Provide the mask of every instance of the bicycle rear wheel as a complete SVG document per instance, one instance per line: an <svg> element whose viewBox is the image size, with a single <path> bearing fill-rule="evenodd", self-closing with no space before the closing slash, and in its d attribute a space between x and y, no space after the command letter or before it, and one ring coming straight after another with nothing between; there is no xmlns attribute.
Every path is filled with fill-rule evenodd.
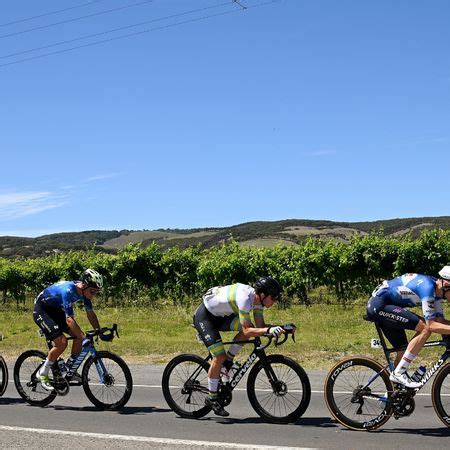
<svg viewBox="0 0 450 450"><path fill-rule="evenodd" d="M83 368L82 375L82 380L83 388L89 400L98 408L112 410L117 410L123 407L128 401L131 395L133 386L131 373L126 363L117 355L108 351L98 351L95 357L89 357Z"/></svg>
<svg viewBox="0 0 450 450"><path fill-rule="evenodd" d="M332 368L325 381L325 401L331 413L335 419L348 428L356 430L372 430L378 428L388 421L392 413L391 404L389 400L393 390L387 371L377 362L371 359L362 357L355 357L341 361Z"/></svg>
<svg viewBox="0 0 450 450"><path fill-rule="evenodd" d="M209 365L202 357L192 354L182 354L171 360L167 365L164 371L162 379L162 388L164 397L167 403L172 410L181 417L190 418L199 418L204 416L210 412L211 408L205 406L205 399L208 394L208 375Z"/></svg>
<svg viewBox="0 0 450 450"><path fill-rule="evenodd" d="M8 383L8 371L6 363L3 357L1 355L0 358L0 396L2 396L6 390Z"/></svg>
<svg viewBox="0 0 450 450"><path fill-rule="evenodd" d="M15 364L13 372L15 386L20 396L29 404L35 406L45 406L49 404L55 399L56 395L55 391L48 391L44 389L38 379L37 374L38 371L44 362L47 356L46 354L38 350L29 350L20 355ZM52 375L50 372L50 378Z"/></svg>
<svg viewBox="0 0 450 450"><path fill-rule="evenodd" d="M432 390L432 399L434 408L438 416L444 424L448 427L450 427L450 364L447 364L440 370L435 379L433 383Z"/></svg>
<svg viewBox="0 0 450 450"><path fill-rule="evenodd" d="M248 397L251 404L257 413L263 418L274 423L288 423L294 421L303 415L309 405L311 394L311 389L309 379L302 367L296 361L282 355L270 355L263 361L259 360L249 373L247 384Z"/></svg>

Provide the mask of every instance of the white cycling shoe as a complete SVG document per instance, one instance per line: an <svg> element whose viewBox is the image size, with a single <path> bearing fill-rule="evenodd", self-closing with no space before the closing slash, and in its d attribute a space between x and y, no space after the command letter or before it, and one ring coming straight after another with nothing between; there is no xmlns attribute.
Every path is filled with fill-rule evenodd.
<svg viewBox="0 0 450 450"><path fill-rule="evenodd" d="M408 373L404 373L400 375L395 374L393 371L390 375L390 380L396 383L401 384L409 388L414 389L421 387L421 383L413 381L407 374Z"/></svg>

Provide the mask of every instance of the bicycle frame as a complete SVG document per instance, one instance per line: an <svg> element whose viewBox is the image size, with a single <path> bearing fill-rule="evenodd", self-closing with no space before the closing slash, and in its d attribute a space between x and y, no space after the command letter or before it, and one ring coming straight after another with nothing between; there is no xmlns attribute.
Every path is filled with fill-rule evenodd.
<svg viewBox="0 0 450 450"><path fill-rule="evenodd" d="M89 354L95 358L98 354L98 353L94 346L91 343L90 345L84 346L79 354L68 371L63 377L69 382L70 382L73 376ZM104 382L104 374L108 372L101 359L96 359L95 363L97 370L99 376L102 383ZM47 339L47 345L49 349L53 348L52 341ZM55 364L55 370L59 371L57 364ZM68 340L73 340L73 337L67 337Z"/></svg>
<svg viewBox="0 0 450 450"><path fill-rule="evenodd" d="M232 379L226 383L230 392L234 390L238 384L242 379L247 371L249 370L256 360L258 358L264 362L266 358L266 354L264 350L270 343L265 346L261 346L261 339L257 337L251 340L235 341L223 342L224 345L229 345L238 342L242 344L252 343L254 346L253 350L241 366L238 371L234 374ZM277 378L270 365L264 365L265 372L273 378ZM191 376L188 381L196 377L201 370L201 367L198 367ZM210 352L204 361L209 361L213 358ZM207 392L207 389L204 391Z"/></svg>

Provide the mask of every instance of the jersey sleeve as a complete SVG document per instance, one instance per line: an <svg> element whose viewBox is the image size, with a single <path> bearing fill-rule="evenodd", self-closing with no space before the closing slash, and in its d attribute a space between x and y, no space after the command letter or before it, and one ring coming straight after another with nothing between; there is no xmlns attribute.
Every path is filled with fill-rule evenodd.
<svg viewBox="0 0 450 450"><path fill-rule="evenodd" d="M254 305L253 310L253 315L255 319L258 318L264 318L264 307L261 305Z"/></svg>
<svg viewBox="0 0 450 450"><path fill-rule="evenodd" d="M252 300L249 294L243 289L237 288L234 292L235 299L235 303L239 317L239 322L251 322L250 316L250 312L253 306L252 304Z"/></svg>
<svg viewBox="0 0 450 450"><path fill-rule="evenodd" d="M435 295L435 283L431 280L428 279L427 281L422 283L418 286L417 293L421 300L422 304L423 315L426 320L432 320L439 317L443 317L443 308L442 301L436 300Z"/></svg>
<svg viewBox="0 0 450 450"><path fill-rule="evenodd" d="M425 320L432 320L439 317L444 317L443 306L443 300L436 300L434 297L431 299L422 300L422 307Z"/></svg>

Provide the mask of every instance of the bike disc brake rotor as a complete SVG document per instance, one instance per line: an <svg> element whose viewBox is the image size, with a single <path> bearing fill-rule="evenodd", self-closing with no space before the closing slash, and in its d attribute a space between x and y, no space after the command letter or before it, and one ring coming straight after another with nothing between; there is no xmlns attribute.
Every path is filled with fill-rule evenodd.
<svg viewBox="0 0 450 450"><path fill-rule="evenodd" d="M106 386L113 386L115 382L115 380L114 376L109 373L106 373L104 376L103 384Z"/></svg>
<svg viewBox="0 0 450 450"><path fill-rule="evenodd" d="M287 394L288 390L286 383L280 380L276 381L277 382L272 383L272 387L273 391L276 396L281 397L285 396Z"/></svg>

